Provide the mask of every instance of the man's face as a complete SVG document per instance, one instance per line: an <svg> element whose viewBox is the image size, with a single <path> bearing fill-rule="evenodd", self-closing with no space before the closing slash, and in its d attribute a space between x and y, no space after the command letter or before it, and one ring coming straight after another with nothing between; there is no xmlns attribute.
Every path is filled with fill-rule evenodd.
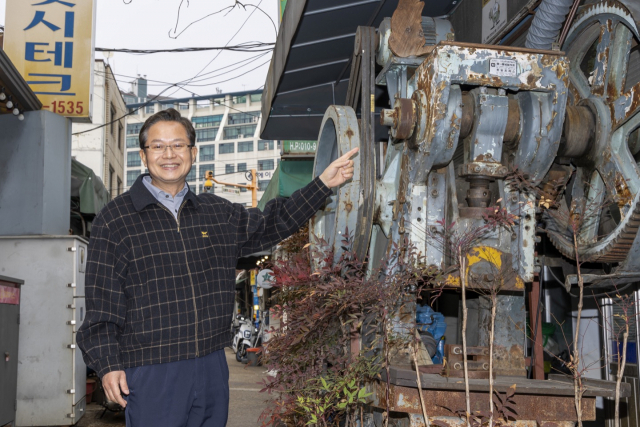
<svg viewBox="0 0 640 427"><path fill-rule="evenodd" d="M182 189L186 178L195 160L197 152L197 147L188 147L181 151L176 151L172 146L179 143L190 145L187 133L183 125L178 122L160 121L149 127L146 147L156 144L169 145L162 151L156 152L148 148L139 151L143 163L148 169L152 179L152 183L157 187L174 195Z"/></svg>

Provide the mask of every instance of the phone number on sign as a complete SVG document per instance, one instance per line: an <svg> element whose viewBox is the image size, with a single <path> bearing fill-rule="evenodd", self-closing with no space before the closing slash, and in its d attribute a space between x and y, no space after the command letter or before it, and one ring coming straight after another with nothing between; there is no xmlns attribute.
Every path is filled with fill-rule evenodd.
<svg viewBox="0 0 640 427"><path fill-rule="evenodd" d="M84 110L83 101L53 101L50 106L50 111L55 113L62 114L83 114Z"/></svg>

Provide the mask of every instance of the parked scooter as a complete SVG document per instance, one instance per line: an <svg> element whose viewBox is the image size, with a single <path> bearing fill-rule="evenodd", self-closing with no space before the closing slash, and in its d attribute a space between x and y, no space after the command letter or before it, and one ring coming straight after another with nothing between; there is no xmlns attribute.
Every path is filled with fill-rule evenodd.
<svg viewBox="0 0 640 427"><path fill-rule="evenodd" d="M251 319L247 319L243 315L239 314L235 317L239 322L240 326L232 341L232 349L236 354L236 359L238 362L245 363L247 362L247 349L260 346L262 343L262 338L264 327L264 321L260 322L260 327L256 329Z"/></svg>

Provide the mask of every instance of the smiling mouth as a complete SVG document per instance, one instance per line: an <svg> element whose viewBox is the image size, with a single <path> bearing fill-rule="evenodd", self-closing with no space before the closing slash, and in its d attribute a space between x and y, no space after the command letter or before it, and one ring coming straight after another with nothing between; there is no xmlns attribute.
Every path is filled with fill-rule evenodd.
<svg viewBox="0 0 640 427"><path fill-rule="evenodd" d="M160 166L164 169L173 169L178 167L180 165L176 164L168 164Z"/></svg>

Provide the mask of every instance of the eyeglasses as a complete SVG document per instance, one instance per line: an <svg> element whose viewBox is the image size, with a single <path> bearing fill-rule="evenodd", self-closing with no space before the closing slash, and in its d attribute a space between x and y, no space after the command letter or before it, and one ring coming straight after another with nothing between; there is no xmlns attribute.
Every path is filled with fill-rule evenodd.
<svg viewBox="0 0 640 427"><path fill-rule="evenodd" d="M167 148L170 147L174 153L181 153L187 150L188 147L194 146L183 142L179 143L169 144L153 143L143 147L148 149L152 152L157 154L164 153Z"/></svg>

